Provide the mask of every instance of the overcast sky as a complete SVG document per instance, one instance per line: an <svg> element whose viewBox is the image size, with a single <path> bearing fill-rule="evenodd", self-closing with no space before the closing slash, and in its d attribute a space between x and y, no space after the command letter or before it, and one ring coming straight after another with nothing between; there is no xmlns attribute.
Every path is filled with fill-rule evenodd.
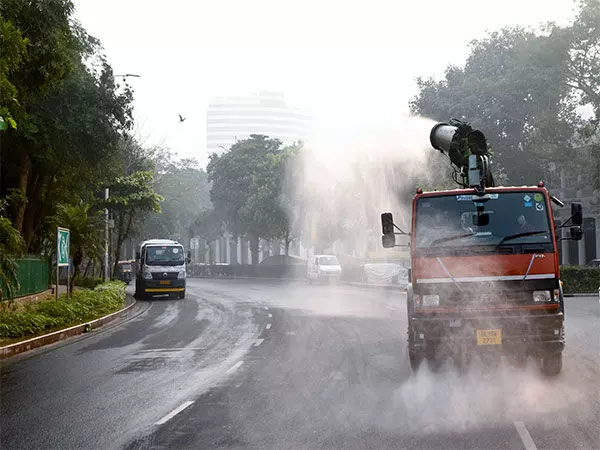
<svg viewBox="0 0 600 450"><path fill-rule="evenodd" d="M205 117L207 104L212 97L222 95L245 95L261 89L285 92L287 103L312 110L318 133L334 136L346 130L374 126L379 122L394 122L407 108L407 102L416 92L415 77L433 75L440 77L448 64L462 64L468 54L468 42L506 25L534 25L548 21L567 23L575 14L572 0L518 0L386 1L366 0L362 2L318 0L287 1L281 0L175 0L165 1L135 0L75 0L77 18L90 33L102 41L106 54L116 73L136 73L142 77L130 81L135 91L135 116L138 134L148 145L163 144L183 156L194 156L204 165L207 159L205 148ZM178 123L178 113L189 119L183 123Z"/></svg>

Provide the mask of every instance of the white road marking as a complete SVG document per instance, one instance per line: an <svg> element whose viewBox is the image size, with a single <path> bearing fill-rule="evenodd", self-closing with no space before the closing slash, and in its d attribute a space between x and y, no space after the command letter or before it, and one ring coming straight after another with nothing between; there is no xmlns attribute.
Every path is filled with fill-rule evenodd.
<svg viewBox="0 0 600 450"><path fill-rule="evenodd" d="M393 311L400 311L402 310L392 307L386 305L386 308Z"/></svg>
<svg viewBox="0 0 600 450"><path fill-rule="evenodd" d="M265 310L269 310L269 307L265 306L264 308Z"/></svg>
<svg viewBox="0 0 600 450"><path fill-rule="evenodd" d="M267 331L269 329L270 329L272 325L270 324L272 323L268 323L266 326Z"/></svg>
<svg viewBox="0 0 600 450"><path fill-rule="evenodd" d="M538 450L531 436L526 428L524 423L521 421L514 421L514 424L522 441L524 445L526 450Z"/></svg>
<svg viewBox="0 0 600 450"><path fill-rule="evenodd" d="M161 425L165 423L179 413L194 403L193 401L187 401L181 405L177 408L165 416L157 422L156 421L156 425Z"/></svg>
<svg viewBox="0 0 600 450"><path fill-rule="evenodd" d="M273 317L271 313L269 313L268 317L271 318Z"/></svg>
<svg viewBox="0 0 600 450"><path fill-rule="evenodd" d="M229 369L226 372L226 374L230 374L236 371L243 363L243 361L239 361Z"/></svg>
<svg viewBox="0 0 600 450"><path fill-rule="evenodd" d="M257 339L257 340L254 345L255 347L261 345L263 343L264 339Z"/></svg>

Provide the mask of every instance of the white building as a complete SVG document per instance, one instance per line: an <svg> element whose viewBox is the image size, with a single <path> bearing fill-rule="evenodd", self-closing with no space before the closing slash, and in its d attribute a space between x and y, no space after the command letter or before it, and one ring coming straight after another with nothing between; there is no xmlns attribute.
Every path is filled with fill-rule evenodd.
<svg viewBox="0 0 600 450"><path fill-rule="evenodd" d="M286 145L301 140L306 143L310 136L311 130L311 117L301 110L286 105L283 93L260 91L250 96L226 97L215 97L208 106L207 115L207 152L220 154L227 150L238 141L246 139L252 134L258 134L280 139Z"/></svg>

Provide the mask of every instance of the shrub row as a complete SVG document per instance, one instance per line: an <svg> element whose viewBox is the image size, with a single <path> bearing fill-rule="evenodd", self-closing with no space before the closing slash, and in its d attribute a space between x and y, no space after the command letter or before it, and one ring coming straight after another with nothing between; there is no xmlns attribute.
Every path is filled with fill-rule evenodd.
<svg viewBox="0 0 600 450"><path fill-rule="evenodd" d="M93 289L104 281L103 280L102 278L97 278L87 277L83 278L77 277L74 284L79 287L87 288L89 289Z"/></svg>
<svg viewBox="0 0 600 450"><path fill-rule="evenodd" d="M33 336L79 324L98 318L118 310L124 306L125 300L125 285L121 282L109 282L98 286L93 290L77 290L72 293L71 298L67 298L66 294L61 295L58 300L44 300L28 304L23 309L11 310L0 311L0 339L9 339Z"/></svg>
<svg viewBox="0 0 600 450"><path fill-rule="evenodd" d="M188 265L186 269L190 277L212 278L210 277L221 278L249 277L264 278L287 278L302 279L306 277L306 267L303 265L243 265L239 264L225 265L199 265ZM360 282L364 280L364 268L361 266L342 266L342 278L346 281L356 281Z"/></svg>
<svg viewBox="0 0 600 450"><path fill-rule="evenodd" d="M600 285L600 268L588 268L576 266L563 266L560 271L561 273L561 279L563 282L563 289L566 294L583 293L596 293Z"/></svg>

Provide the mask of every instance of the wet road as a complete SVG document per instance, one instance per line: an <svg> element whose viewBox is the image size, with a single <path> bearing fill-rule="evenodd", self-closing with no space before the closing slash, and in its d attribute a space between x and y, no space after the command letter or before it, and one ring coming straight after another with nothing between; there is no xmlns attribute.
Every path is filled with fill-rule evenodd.
<svg viewBox="0 0 600 450"><path fill-rule="evenodd" d="M139 302L132 317L101 331L2 364L0 377L0 447L5 448L341 448L600 448L600 304L593 298L567 298L567 337L563 373L555 379L543 379L534 360L522 370L503 364L495 368L482 367L476 360L467 374L458 374L450 364L435 374L424 367L415 377L408 367L405 339L406 320L404 295L395 292L271 282L188 280L188 299Z"/></svg>

